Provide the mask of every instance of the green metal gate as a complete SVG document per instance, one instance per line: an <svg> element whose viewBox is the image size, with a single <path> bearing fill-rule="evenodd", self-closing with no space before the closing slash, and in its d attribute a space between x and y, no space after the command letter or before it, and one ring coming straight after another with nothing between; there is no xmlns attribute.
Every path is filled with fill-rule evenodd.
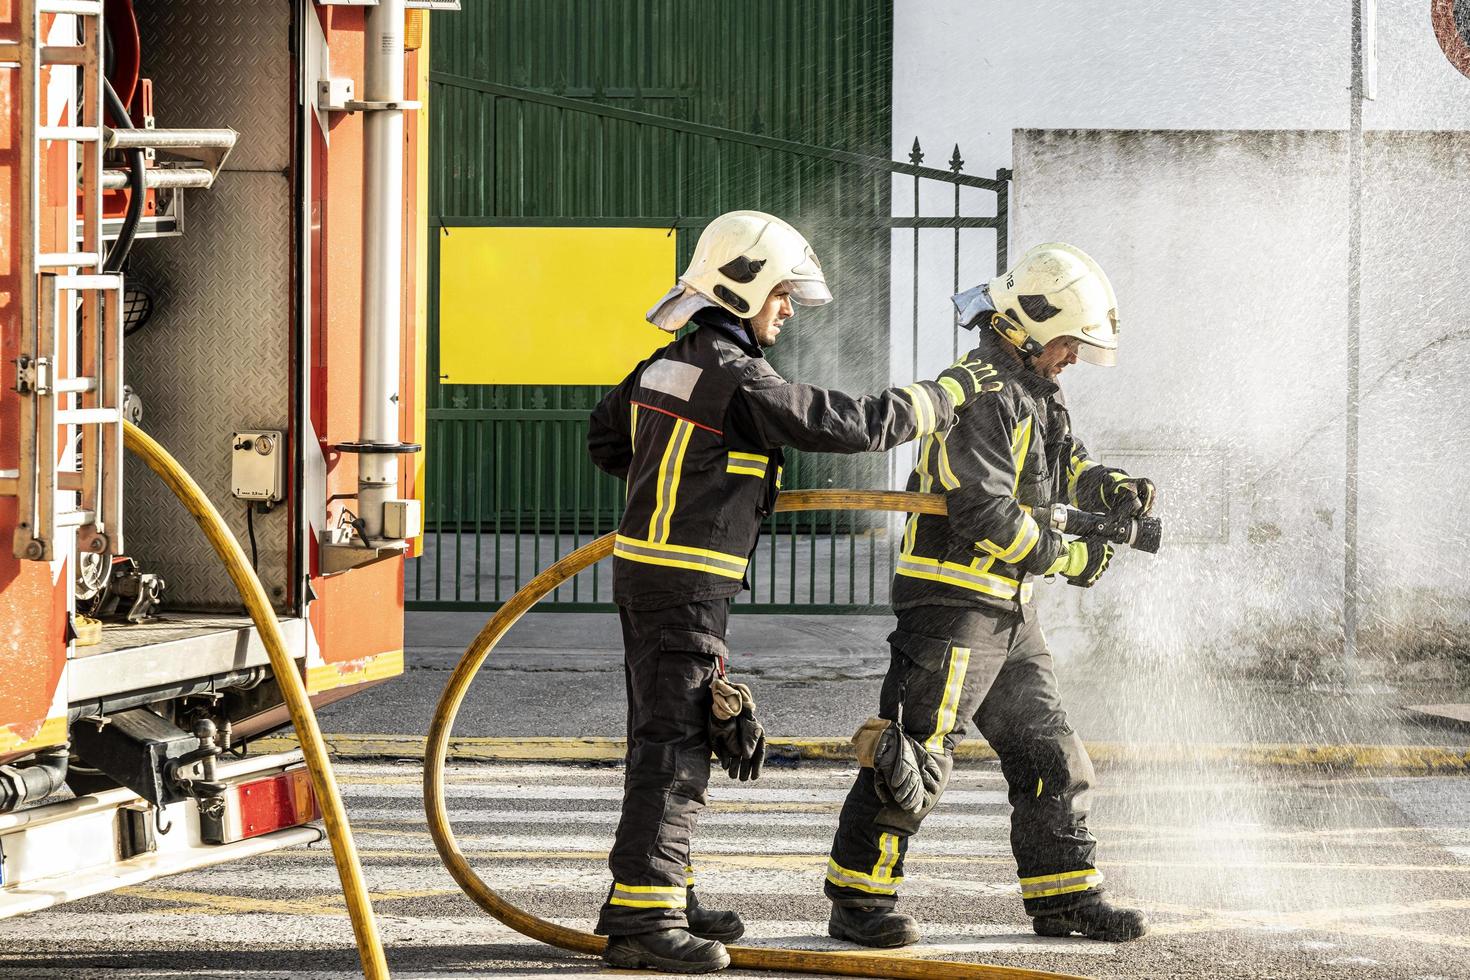
<svg viewBox="0 0 1470 980"><path fill-rule="evenodd" d="M460 385L438 358L438 245L457 228L479 226L652 227L675 234L680 268L704 224L724 210L747 206L782 214L811 236L841 303L807 312L771 358L785 376L860 392L888 384L894 235L912 238L916 285L921 231L954 235L954 281L960 270L960 228L995 228L997 267L1005 264L1007 179L964 175L957 148L948 170L924 167L917 142L907 164L887 159L891 62L891 5L866 1L691 5L675 2L479 2L436 24L431 82L432 143L429 367L438 384L429 385L425 554L411 564L406 589L410 608L492 609L559 556L617 526L623 485L594 469L585 453L587 415L605 389L587 386ZM884 608L892 570L894 522L882 516L843 513L776 515L750 569L752 589L736 603L741 609L851 611ZM891 480L884 457L792 456L787 487L875 487ZM568 610L610 608L608 569L593 567L560 589L543 607ZM917 218L924 183L953 186L952 214ZM995 215L962 216L962 187L995 193ZM912 181L914 216L892 217L895 176ZM776 37L798 6L807 31ZM517 39L540 38L540 49L516 49ZM703 119L740 119L743 129L714 124ZM822 137L825 143L790 140L780 133ZM743 62L730 52L767 56ZM917 339L917 285L912 315Z"/></svg>

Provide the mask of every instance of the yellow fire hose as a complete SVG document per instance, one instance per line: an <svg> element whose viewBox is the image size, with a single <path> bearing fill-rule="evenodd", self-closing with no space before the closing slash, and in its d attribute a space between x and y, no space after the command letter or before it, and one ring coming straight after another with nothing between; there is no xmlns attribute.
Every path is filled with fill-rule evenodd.
<svg viewBox="0 0 1470 980"><path fill-rule="evenodd" d="M605 938L552 923L531 914L502 898L476 873L462 853L449 821L445 797L445 762L454 721L477 672L502 637L535 603L579 572L612 553L614 535L608 534L579 548L548 567L515 593L490 619L467 648L445 687L434 713L426 745L424 773L424 796L429 830L445 866L464 892L491 916L530 938L575 952L597 955L603 953ZM1000 966L866 954L732 946L728 950L734 968L910 980L1039 980L1043 978L1081 980L1071 975ZM853 491L792 491L779 497L778 511L869 510L945 514L944 497L932 494Z"/></svg>
<svg viewBox="0 0 1470 980"><path fill-rule="evenodd" d="M175 494L201 528L225 566L250 615L269 656L274 676L280 687L312 779L343 890L366 980L388 980L389 972L348 820L338 792L331 764L305 686L287 647L272 605L237 540L199 486L161 445L132 423L124 421L125 447L143 460Z"/></svg>

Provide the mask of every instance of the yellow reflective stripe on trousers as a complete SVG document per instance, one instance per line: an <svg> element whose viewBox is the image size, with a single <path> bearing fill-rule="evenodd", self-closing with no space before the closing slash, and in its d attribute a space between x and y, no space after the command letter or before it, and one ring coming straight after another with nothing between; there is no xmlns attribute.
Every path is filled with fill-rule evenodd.
<svg viewBox="0 0 1470 980"><path fill-rule="evenodd" d="M682 909L686 907L687 886L633 886L615 882L609 904L637 908L657 908Z"/></svg>
<svg viewBox="0 0 1470 980"><path fill-rule="evenodd" d="M686 865L685 871L686 879L686 887L693 887L696 882L696 876L692 866Z"/></svg>
<svg viewBox="0 0 1470 980"><path fill-rule="evenodd" d="M701 571L729 578L739 579L744 576L748 562L747 558L715 551L616 535L613 552L615 557L643 563Z"/></svg>
<svg viewBox="0 0 1470 980"><path fill-rule="evenodd" d="M1105 876L1094 868L1087 868L1074 871L1019 879L1021 887L1023 899L1041 898L1087 890L1103 882Z"/></svg>
<svg viewBox="0 0 1470 980"><path fill-rule="evenodd" d="M675 423L660 464L657 480L655 506L650 523L649 538L654 541L667 541L671 518L676 502L681 466L694 425L680 418Z"/></svg>
<svg viewBox="0 0 1470 980"><path fill-rule="evenodd" d="M994 559L988 559L986 565L979 568L931 559L905 553L900 555L895 571L897 575L934 581L1004 599L1014 598L1019 585L1015 580L986 571Z"/></svg>
<svg viewBox="0 0 1470 980"><path fill-rule="evenodd" d="M945 739L955 728L959 703L961 698L971 649L951 646L946 683L937 714L934 732L925 742L924 748L931 753L943 753Z"/></svg>
<svg viewBox="0 0 1470 980"><path fill-rule="evenodd" d="M827 880L836 886L850 888L876 895L896 895L897 887L903 881L902 877L881 876L866 874L842 867L833 859L829 858Z"/></svg>
<svg viewBox="0 0 1470 980"><path fill-rule="evenodd" d="M876 881L892 881L894 872L899 858L899 836L889 833L880 833L878 842L879 857L874 866L871 877Z"/></svg>
<svg viewBox="0 0 1470 980"><path fill-rule="evenodd" d="M766 474L770 457L764 455L731 451L728 455L726 473L759 477L763 478Z"/></svg>
<svg viewBox="0 0 1470 980"><path fill-rule="evenodd" d="M937 410L932 398L925 388L920 383L915 383L900 389L908 396L915 411L916 436L925 436L937 431Z"/></svg>

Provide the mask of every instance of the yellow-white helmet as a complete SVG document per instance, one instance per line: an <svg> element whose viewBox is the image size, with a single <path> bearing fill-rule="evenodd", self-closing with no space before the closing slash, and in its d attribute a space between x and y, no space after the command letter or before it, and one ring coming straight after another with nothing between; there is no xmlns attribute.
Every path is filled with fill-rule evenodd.
<svg viewBox="0 0 1470 980"><path fill-rule="evenodd" d="M820 265L807 240L792 226L778 217L758 211L743 210L726 213L712 220L701 233L688 267L678 281L739 317L750 317L762 306L773 289L782 282L790 284L793 303L817 307L833 300Z"/></svg>
<svg viewBox="0 0 1470 980"><path fill-rule="evenodd" d="M1030 248L1012 269L988 284L989 298L1005 323L996 325L1020 348L1028 337L1043 346L1060 335L1079 339L1078 357L1096 364L1111 366L1116 363L1119 326L1116 297L1106 274L1086 253L1072 245L1050 241ZM1013 336L1017 327L1025 336Z"/></svg>

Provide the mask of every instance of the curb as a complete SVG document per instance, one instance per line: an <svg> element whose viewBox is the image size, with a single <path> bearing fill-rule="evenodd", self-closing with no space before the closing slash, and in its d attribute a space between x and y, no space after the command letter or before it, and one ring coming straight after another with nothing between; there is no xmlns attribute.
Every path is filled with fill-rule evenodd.
<svg viewBox="0 0 1470 980"><path fill-rule="evenodd" d="M1470 748L1357 744L1329 745L1287 744L1207 744L1090 742L1085 745L1094 763L1106 765L1157 766L1198 766L1205 763L1262 768L1414 774L1470 772ZM452 737L447 756L449 762L528 762L617 763L625 757L625 739L606 737ZM386 760L423 759L426 739L422 736L375 734L327 734L323 737L333 757L345 760ZM855 763L856 753L847 737L768 740L768 759L790 763L808 761ZM964 760L995 760L996 754L985 741L974 739L960 743L954 757ZM274 736L251 741L251 748L261 752L288 751L298 746L293 736Z"/></svg>

